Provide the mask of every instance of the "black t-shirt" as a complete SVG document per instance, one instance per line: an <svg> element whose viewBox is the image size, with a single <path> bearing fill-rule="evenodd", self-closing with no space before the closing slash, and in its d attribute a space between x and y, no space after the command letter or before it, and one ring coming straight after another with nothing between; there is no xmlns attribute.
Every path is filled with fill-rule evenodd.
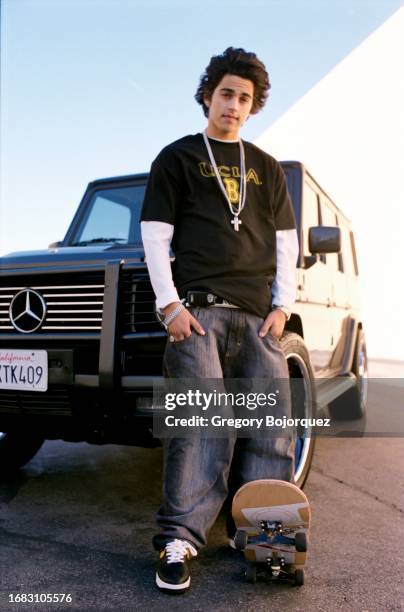
<svg viewBox="0 0 404 612"><path fill-rule="evenodd" d="M141 215L141 221L161 221L175 226L171 246L176 258L173 264L173 279L180 296L184 297L189 289L207 290L226 299L245 310L265 318L271 307L270 287L276 273L276 231L294 229L296 225L293 209L287 190L284 174L279 162L253 144L244 141L247 182L246 203L238 218L242 221L237 232L231 222L233 216L212 168L202 133L184 137L165 147L152 164ZM238 142L230 143L209 139L215 160L231 201L237 203L240 180L240 152Z"/></svg>

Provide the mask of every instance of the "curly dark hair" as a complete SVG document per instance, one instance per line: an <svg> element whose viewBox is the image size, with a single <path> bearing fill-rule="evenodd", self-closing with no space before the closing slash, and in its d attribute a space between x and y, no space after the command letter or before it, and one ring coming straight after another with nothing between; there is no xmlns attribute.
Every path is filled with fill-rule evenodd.
<svg viewBox="0 0 404 612"><path fill-rule="evenodd" d="M209 64L202 75L200 81L195 97L196 101L202 105L205 117L208 117L209 110L204 101L204 96L210 98L219 83L226 74L234 75L252 81L254 85L254 94L251 114L257 114L263 107L267 99L270 86L269 77L264 64L258 59L255 53L247 52L241 48L228 47L222 54L212 57Z"/></svg>

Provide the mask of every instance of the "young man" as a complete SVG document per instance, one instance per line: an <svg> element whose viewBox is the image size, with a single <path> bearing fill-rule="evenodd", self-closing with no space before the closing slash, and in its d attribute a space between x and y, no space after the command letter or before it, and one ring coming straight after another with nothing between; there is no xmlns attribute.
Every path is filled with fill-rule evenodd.
<svg viewBox="0 0 404 612"><path fill-rule="evenodd" d="M169 336L164 357L164 376L171 378L288 378L288 367L279 342L295 299L298 244L293 211L281 166L274 158L239 137L240 129L250 115L256 113L264 106L270 86L265 67L254 54L230 47L221 55L212 57L202 77L195 98L202 106L208 122L205 132L187 136L165 147L152 164L141 219L142 236L157 307L164 315ZM164 500L156 518L161 531L153 539L154 547L161 553L155 581L160 589L183 593L190 583L189 561L207 541L207 536L229 492L228 480L231 463L235 486L260 478L294 479L294 444L290 438L238 439L223 437L168 438L164 445ZM176 257L172 270L170 263L170 244Z"/></svg>

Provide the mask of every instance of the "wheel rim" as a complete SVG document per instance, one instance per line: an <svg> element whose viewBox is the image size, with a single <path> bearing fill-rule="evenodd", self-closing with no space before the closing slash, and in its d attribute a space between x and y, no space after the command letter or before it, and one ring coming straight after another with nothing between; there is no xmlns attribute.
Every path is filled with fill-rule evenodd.
<svg viewBox="0 0 404 612"><path fill-rule="evenodd" d="M303 414L298 415L303 418L308 418L312 416L311 414L310 407L313 399L309 371L302 357L296 353L288 353L286 357L288 364L290 374L295 378L303 378L304 393L305 399L303 410ZM309 454L311 442L311 438L306 436L301 436L296 438L295 449L295 471L294 478L295 482L298 482L304 471Z"/></svg>

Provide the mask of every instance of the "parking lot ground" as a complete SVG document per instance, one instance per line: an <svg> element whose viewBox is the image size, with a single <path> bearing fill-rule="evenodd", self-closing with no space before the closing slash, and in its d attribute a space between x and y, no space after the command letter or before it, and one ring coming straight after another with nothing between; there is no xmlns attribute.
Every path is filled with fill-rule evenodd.
<svg viewBox="0 0 404 612"><path fill-rule="evenodd" d="M306 610L398 611L404 609L404 442L403 438L331 439L318 439L314 462L305 490L312 504L313 522L305 585L301 588L288 584L246 583L243 575L244 561L242 554L227 547L225 535L225 517L221 515L212 529L208 545L192 563L192 588L181 597L161 594L154 585L156 554L150 545L154 531L154 514L159 504L161 487L161 449L144 449L110 445L102 447L53 441L46 442L36 457L16 477L1 485L0 545L1 587L0 610L138 610L144 608L169 611L188 609L199 610ZM10 604L9 595L19 593L71 593L72 604Z"/></svg>

